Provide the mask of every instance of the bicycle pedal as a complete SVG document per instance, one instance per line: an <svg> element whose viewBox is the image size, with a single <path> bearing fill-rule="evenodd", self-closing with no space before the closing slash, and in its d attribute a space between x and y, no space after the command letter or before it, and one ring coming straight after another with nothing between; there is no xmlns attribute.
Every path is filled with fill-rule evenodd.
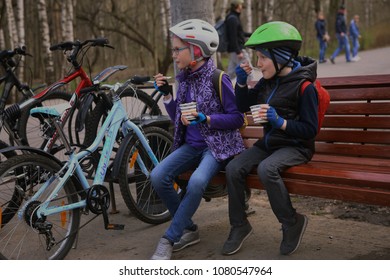
<svg viewBox="0 0 390 280"><path fill-rule="evenodd" d="M124 230L124 225L122 224L107 224L106 226L106 230Z"/></svg>

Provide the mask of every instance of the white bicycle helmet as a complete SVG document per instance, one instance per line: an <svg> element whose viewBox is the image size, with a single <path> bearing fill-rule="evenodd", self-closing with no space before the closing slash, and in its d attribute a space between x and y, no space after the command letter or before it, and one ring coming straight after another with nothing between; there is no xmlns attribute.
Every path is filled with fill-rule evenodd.
<svg viewBox="0 0 390 280"><path fill-rule="evenodd" d="M191 44L198 46L201 50L203 57L210 57L217 50L219 42L219 37L217 32L215 28L209 23L199 19L190 19L181 22L170 28L171 32L182 40Z"/></svg>

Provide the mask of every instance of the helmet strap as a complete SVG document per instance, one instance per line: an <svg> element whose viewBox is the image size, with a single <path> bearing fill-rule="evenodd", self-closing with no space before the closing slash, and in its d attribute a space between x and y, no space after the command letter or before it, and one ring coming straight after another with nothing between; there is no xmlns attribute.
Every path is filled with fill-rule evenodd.
<svg viewBox="0 0 390 280"><path fill-rule="evenodd" d="M279 68L279 65L276 60L274 53L272 49L268 49L269 54L270 53L276 72L274 76L274 77L278 75L292 60L294 56L295 55L291 55L286 63L283 64L282 67Z"/></svg>
<svg viewBox="0 0 390 280"><path fill-rule="evenodd" d="M203 56L198 57L200 58L195 59L194 50L193 46L191 43L189 47L190 47L191 59L192 59L190 63L189 62L189 67L191 68L195 67L198 62L204 59Z"/></svg>

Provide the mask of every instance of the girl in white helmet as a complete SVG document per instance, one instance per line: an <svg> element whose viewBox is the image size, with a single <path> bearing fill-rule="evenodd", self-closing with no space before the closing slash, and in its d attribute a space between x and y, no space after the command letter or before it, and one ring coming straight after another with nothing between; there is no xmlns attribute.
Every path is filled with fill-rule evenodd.
<svg viewBox="0 0 390 280"><path fill-rule="evenodd" d="M238 129L243 125L244 117L238 110L236 106L233 88L229 77L225 74L222 75L222 94L221 98L213 85L213 74L216 68L211 57L217 49L219 41L217 32L213 26L203 20L191 19L179 23L171 28L172 38L172 55L175 65L179 71L176 77L178 86L175 100L169 90L164 75L160 73L155 76L155 85L164 95L163 99L167 111L175 126L173 151L152 171L151 176L152 185L171 213L172 222L160 240L152 259L170 259L173 251L181 250L200 241L198 228L192 219L201 201L205 189L212 177L223 168L228 160L245 149ZM178 194L173 187L174 180L179 174L195 169L188 183L184 195ZM196 102L196 111L189 116L183 116L180 107L182 103Z"/></svg>

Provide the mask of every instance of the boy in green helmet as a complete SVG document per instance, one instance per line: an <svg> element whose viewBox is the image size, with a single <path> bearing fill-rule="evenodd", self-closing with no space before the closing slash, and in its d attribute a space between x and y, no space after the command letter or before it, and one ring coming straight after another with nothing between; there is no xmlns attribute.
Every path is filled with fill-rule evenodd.
<svg viewBox="0 0 390 280"><path fill-rule="evenodd" d="M235 87L236 101L238 107L241 112L246 112L250 110L250 106L257 104L265 104L257 113L259 117L266 121L264 125L264 137L232 160L226 167L227 186L229 194L229 215L231 230L228 238L223 247L222 254L229 255L236 253L252 232L252 228L247 218L245 210L245 198L246 176L256 166L259 178L267 193L273 212L282 226L283 237L280 246L280 254L289 255L296 251L300 243L308 221L307 217L296 212L292 205L289 194L282 179L281 174L287 168L310 161L314 152L314 140L317 132L318 120L318 100L316 90L312 84L306 87L303 93L299 92L304 81L315 81L317 65L314 59L297 57L302 42L301 35L295 27L285 22L270 22L260 26L252 35L245 45L255 50L258 59L257 66L261 71L263 76L253 89L248 89L247 78L252 69L248 64L242 64L236 68L237 82Z"/></svg>

